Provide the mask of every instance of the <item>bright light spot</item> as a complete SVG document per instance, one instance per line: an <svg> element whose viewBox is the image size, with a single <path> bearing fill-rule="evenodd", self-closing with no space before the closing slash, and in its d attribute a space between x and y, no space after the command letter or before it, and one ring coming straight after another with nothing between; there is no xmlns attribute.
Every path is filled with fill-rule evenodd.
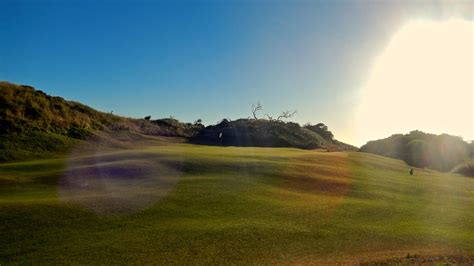
<svg viewBox="0 0 474 266"><path fill-rule="evenodd" d="M381 56L377 58L367 84L363 91L362 100L357 113L357 144L363 144L367 141L386 137L395 133L406 133L411 130L417 129L432 133L445 133L462 136L467 140L474 139L474 87L473 83L474 71L473 67L474 57L474 22L465 20L449 20L440 22L430 21L414 21L403 26L393 37Z"/></svg>

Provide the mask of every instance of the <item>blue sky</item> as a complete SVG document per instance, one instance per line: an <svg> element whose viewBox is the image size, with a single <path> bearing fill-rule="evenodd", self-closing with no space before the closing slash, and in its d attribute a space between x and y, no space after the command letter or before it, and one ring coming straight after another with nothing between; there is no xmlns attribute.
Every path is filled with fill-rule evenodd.
<svg viewBox="0 0 474 266"><path fill-rule="evenodd" d="M325 122L338 138L351 142L354 110L360 98L360 91L367 79L372 64L393 33L404 21L417 16L437 17L443 15L438 4L423 2L411 5L407 2L341 1L154 1L139 2L95 1L0 1L1 14L0 21L0 79L34 86L50 94L82 102L103 111L134 117L150 115L154 118L173 116L181 120L190 121L202 118L207 125L227 117L232 119L251 116L250 106L259 100L264 108L263 113L274 115L285 110L299 110L294 119L298 122Z"/></svg>

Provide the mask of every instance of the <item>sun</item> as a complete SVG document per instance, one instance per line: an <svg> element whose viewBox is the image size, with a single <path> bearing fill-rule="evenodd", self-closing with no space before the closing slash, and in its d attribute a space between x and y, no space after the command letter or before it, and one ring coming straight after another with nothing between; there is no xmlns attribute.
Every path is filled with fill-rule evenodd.
<svg viewBox="0 0 474 266"><path fill-rule="evenodd" d="M383 138L395 133L403 133L416 129L438 134L445 133L461 136L468 140L474 139L474 87L473 83L474 71L473 67L474 57L474 21L455 19L443 21L434 21L420 20L407 23L396 32L382 53L376 60L366 85L362 91L360 104L356 114L357 134L357 141L361 144L369 140Z"/></svg>

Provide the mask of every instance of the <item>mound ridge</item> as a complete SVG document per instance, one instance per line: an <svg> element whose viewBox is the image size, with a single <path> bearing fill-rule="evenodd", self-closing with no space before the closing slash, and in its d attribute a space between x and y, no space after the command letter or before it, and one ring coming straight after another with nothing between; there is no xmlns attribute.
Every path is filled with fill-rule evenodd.
<svg viewBox="0 0 474 266"><path fill-rule="evenodd" d="M175 119L163 119L153 120L128 118L98 111L84 104L73 101L69 101L57 96L51 96L30 86L13 84L8 82L0 82L0 161L8 161L53 156L58 153L64 153L79 143L87 139L93 139L104 135L94 136L99 132L104 132L111 136L121 136L124 131L135 139L143 139L147 136L160 136L189 137L197 132L202 126L181 122Z"/></svg>
<svg viewBox="0 0 474 266"><path fill-rule="evenodd" d="M338 141L333 138L333 135L324 124L320 124L313 126L309 125L302 127L298 123L272 120L255 119L241 119L234 121L229 121L225 118L221 123L204 128L197 134L191 138L192 143L211 145L236 146L271 147L294 147L304 149L313 149L320 148L332 151L355 150L356 148L352 146Z"/></svg>
<svg viewBox="0 0 474 266"><path fill-rule="evenodd" d="M425 167L441 171L450 171L457 165L467 161L474 156L474 143L469 143L458 137L445 134L438 135L430 134L415 130L407 134L396 134L384 139L371 141L361 147L359 151L371 153L403 160L410 165L423 168Z"/></svg>

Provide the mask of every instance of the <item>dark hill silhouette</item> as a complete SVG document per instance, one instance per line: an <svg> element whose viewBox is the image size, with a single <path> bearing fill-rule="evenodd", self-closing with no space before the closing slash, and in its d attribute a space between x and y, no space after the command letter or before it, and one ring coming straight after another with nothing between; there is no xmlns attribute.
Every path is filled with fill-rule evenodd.
<svg viewBox="0 0 474 266"><path fill-rule="evenodd" d="M418 167L425 167L441 171L450 171L457 165L463 163L471 158L474 152L474 144L465 142L462 138L445 134L440 135L430 134L419 131L412 131L408 134L396 134L384 139L371 141L361 147L359 151L371 153L404 160L407 164Z"/></svg>
<svg viewBox="0 0 474 266"><path fill-rule="evenodd" d="M225 119L218 124L206 127L193 137L191 138L191 142L200 144L213 145L236 146L275 147L293 147L305 149L312 149L321 148L333 151L356 150L355 147L338 141L333 138L333 135L324 124L310 125L302 127L298 124L293 122L286 122L274 120L256 119L241 119L234 121L229 121Z"/></svg>

